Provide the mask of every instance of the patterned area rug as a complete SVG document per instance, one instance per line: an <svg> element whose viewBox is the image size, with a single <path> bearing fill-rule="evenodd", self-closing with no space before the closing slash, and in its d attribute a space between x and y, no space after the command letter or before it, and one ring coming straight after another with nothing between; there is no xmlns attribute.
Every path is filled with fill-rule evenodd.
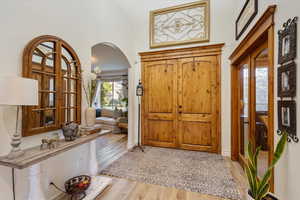
<svg viewBox="0 0 300 200"><path fill-rule="evenodd" d="M241 196L237 188L237 186L225 161L222 156L208 153L161 148L150 147L146 147L145 154L138 149L132 152L127 153L119 159L114 162L108 167L101 172L101 174L116 177L123 178L135 181L142 182L176 188L204 194L212 195L224 198L236 200L240 200Z"/></svg>

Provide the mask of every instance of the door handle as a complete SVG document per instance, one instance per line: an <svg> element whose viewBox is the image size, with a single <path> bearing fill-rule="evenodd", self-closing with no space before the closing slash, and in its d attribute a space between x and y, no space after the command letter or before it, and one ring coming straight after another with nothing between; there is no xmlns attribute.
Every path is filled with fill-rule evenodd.
<svg viewBox="0 0 300 200"><path fill-rule="evenodd" d="M182 114L182 111L179 111L179 114Z"/></svg>
<svg viewBox="0 0 300 200"><path fill-rule="evenodd" d="M179 105L179 108L182 108L182 105Z"/></svg>

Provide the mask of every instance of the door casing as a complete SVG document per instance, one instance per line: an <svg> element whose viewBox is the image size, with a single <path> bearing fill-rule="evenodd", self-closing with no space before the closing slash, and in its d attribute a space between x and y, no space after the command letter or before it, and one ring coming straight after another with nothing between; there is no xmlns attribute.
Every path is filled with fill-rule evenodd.
<svg viewBox="0 0 300 200"><path fill-rule="evenodd" d="M242 42L238 46L233 52L230 57L231 63L231 159L235 161L240 160L239 151L239 124L235 121L239 119L239 110L235 108L239 108L239 93L238 88L236 82L239 77L239 65L243 59L247 58L252 51L256 48L266 42L268 49L268 61L269 65L268 72L269 81L268 82L269 86L268 103L268 109L270 113L268 120L268 131L269 133L268 142L270 146L270 152L273 152L274 150L274 87L274 16L276 9L276 4L268 7L264 13ZM271 190L274 191L274 170L273 175L271 181ZM271 163L274 155L270 153L269 158L269 163ZM254 61L250 60L250 64ZM252 118L255 116L249 116ZM254 133L249 133L252 135Z"/></svg>

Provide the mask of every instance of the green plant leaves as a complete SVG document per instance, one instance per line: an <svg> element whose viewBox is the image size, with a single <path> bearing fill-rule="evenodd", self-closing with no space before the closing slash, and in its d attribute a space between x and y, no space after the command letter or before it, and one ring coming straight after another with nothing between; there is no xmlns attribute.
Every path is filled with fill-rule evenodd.
<svg viewBox="0 0 300 200"><path fill-rule="evenodd" d="M253 146L250 142L248 145L248 156L247 161L245 165L245 170L248 180L250 187L250 191L253 196L254 200L262 200L267 194L270 188L270 186L269 182L271 178L272 174L272 171L275 165L281 157L284 151L287 141L287 137L288 137L286 132L281 132L283 133L276 147L276 149L274 153L274 157L271 165L261 180L259 178L257 175L257 161L259 153L262 147L258 147L258 148L254 150Z"/></svg>

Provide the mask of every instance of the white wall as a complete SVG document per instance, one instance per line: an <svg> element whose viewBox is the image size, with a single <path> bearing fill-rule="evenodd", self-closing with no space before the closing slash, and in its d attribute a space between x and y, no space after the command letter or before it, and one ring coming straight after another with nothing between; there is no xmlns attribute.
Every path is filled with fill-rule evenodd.
<svg viewBox="0 0 300 200"><path fill-rule="evenodd" d="M168 47L168 49L173 48L181 48L189 46L195 46L220 43L225 43L222 55L222 65L221 74L222 78L221 82L222 88L222 139L222 154L228 156L230 155L230 118L227 116L230 116L230 93L230 69L230 63L228 59L231 52L232 46L234 39L234 17L232 12L235 7L235 0L218 1L220 0L211 0L211 35L210 42L208 43L172 47ZM150 51L149 44L149 12L152 10L193 2L195 0L153 0L149 1L145 0L130 0L126 1L120 0L114 0L121 5L125 12L127 12L130 17L134 25L135 38L134 42L135 56L137 71L135 71L135 76L140 78L140 59L137 52ZM161 49L153 49L157 51ZM136 11L132 9L137 8ZM137 78L135 84L137 84Z"/></svg>
<svg viewBox="0 0 300 200"><path fill-rule="evenodd" d="M7 1L2 1L0 7L0 22L1 26L0 49L0 74L21 75L21 64L23 48L32 39L38 36L46 34L53 35L60 37L69 43L76 51L83 65L83 69L87 71L90 70L90 65L91 47L96 44L102 42L111 42L123 50L124 53L132 60L133 54L130 31L131 27L128 22L127 17L113 2L94 0L87 1L77 0L68 1L56 0L49 1L29 0L24 1L12 0ZM79 147L49 160L42 162L42 173L43 179L42 186L46 194L47 199L50 199L56 195L57 191L48 186L50 181L54 181L61 186L66 179L82 173L87 173L88 153L88 145L83 145ZM14 109L1 106L0 109L0 155L4 155L8 153L10 149L10 141L8 132L14 129L13 128L15 117ZM0 167L0 200L12 200L11 169L6 167ZM28 170L17 170L17 200L25 200L28 193ZM23 144L23 148L39 145L40 139L46 135L52 133L25 138ZM83 112L86 105L83 101Z"/></svg>
<svg viewBox="0 0 300 200"><path fill-rule="evenodd" d="M134 89L140 76L140 66L138 52L149 50L149 28L148 19L150 10L191 2L195 0L126 0L91 0L87 1L77 0L68 1L58 0L47 1L29 0L24 1L10 0L1 3L0 10L1 35L0 40L0 74L20 75L22 54L23 49L28 41L37 36L44 34L56 35L67 41L75 49L86 69L90 66L91 47L97 43L110 42L116 45L124 52L132 66L129 72L129 91L129 118L134 119L129 122L129 148L136 143L137 125L137 100L134 93ZM234 41L234 22L244 1L225 0L211 0L211 44L225 42L226 44L223 51L222 65L222 155L230 155L230 66L228 57L238 43ZM88 145L84 145L71 151L46 161L42 163L44 179L42 185L48 197L55 196L56 191L48 187L49 178L61 185L65 179L86 171ZM299 144L289 144L286 155L281 161L276 169L275 176L276 193L286 200L297 200L300 192L297 187L300 176L297 170L300 166L300 159L297 154L300 150ZM293 3L283 0L260 0L259 13L255 20L261 15L268 5L274 3L278 4L278 10L276 14L276 30L278 30L281 24L289 18L295 16L300 7L299 2L293 1ZM14 114L12 109L0 107L0 156L9 152L9 139L8 130L13 129ZM1 199L11 200L11 179L10 168L0 167L0 191ZM19 198L21 200L26 196L27 170L17 172L17 187ZM37 145L42 136L25 138L24 147ZM58 171L56 166L60 166ZM300 91L298 86L298 95ZM299 96L297 100L299 105Z"/></svg>
<svg viewBox="0 0 300 200"><path fill-rule="evenodd" d="M289 143L285 154L277 166L275 170L275 192L281 199L288 200L298 200L300 195L299 185L300 175L299 171L300 167L300 159L299 155L300 149L300 144ZM259 0L259 13L251 25L252 27L269 5L276 4L277 6L277 10L275 16L275 68L277 69L278 42L277 31L281 28L283 23L289 19L299 15L300 3L299 1L271 0ZM300 102L299 96L300 92L299 82L298 80L297 87L297 96L296 100L298 105L297 106L297 114L300 110L299 106ZM239 9L235 9L235 16L238 16L238 13L242 6L246 1L237 1ZM298 136L300 136L299 128L300 121L300 117L298 114L297 119L298 131ZM246 32L238 42L234 42L236 47L243 38L248 33ZM275 117L275 130L278 128L277 118L277 114ZM276 78L275 79L275 89L274 94L277 94L277 82ZM276 133L274 133L275 139L275 145L279 139ZM300 70L297 70L297 75L299 79L300 76ZM275 103L275 113L277 113L277 103ZM296 62L299 66L299 56L296 60ZM277 70L275 70L275 75L273 77L277 77ZM300 32L298 29L298 38L300 38ZM300 45L300 40L298 40L298 48ZM279 99L275 96L275 102ZM248 31L252 28L249 27L247 31Z"/></svg>
<svg viewBox="0 0 300 200"><path fill-rule="evenodd" d="M284 22L289 18L299 15L300 3L297 1L273 0L259 0L259 13L248 28L239 41L235 41L235 21L246 0L238 1L228 0L224 1L216 0L211 0L211 39L210 43L226 42L223 52L222 65L222 139L222 155L230 155L230 138L231 134L230 119L231 102L230 95L230 64L228 57L243 38L267 8L270 5L277 4L277 11L275 17L275 35ZM136 53L136 61L137 71L135 71L135 76L140 78L140 65L137 53L143 51L149 51L149 11L152 10L185 3L193 2L195 0L154 0L150 1L144 0L130 0L126 1L120 0L114 0L120 4L131 20L134 25L136 34L134 46ZM300 173L297 173L300 166L300 159L296 152L300 152L300 144L289 143L288 147L285 155L275 169L275 191L282 199L291 200L297 200L300 195L298 180L300 179ZM275 63L277 60L277 37L275 37ZM279 138L274 132L275 142L276 144ZM298 87L298 92L297 103L299 104L299 97L300 87ZM277 129L277 115L275 117L275 129ZM277 87L277 83L275 79L275 91ZM277 77L277 70L274 76ZM275 108L276 113L277 106L276 103ZM300 119L298 115L298 125ZM299 114L299 105L297 110ZM300 31L297 32L299 37ZM298 39L298 47L300 41ZM298 77L300 73L298 69ZM296 60L299 64L299 59ZM132 10L136 7L138 9Z"/></svg>

